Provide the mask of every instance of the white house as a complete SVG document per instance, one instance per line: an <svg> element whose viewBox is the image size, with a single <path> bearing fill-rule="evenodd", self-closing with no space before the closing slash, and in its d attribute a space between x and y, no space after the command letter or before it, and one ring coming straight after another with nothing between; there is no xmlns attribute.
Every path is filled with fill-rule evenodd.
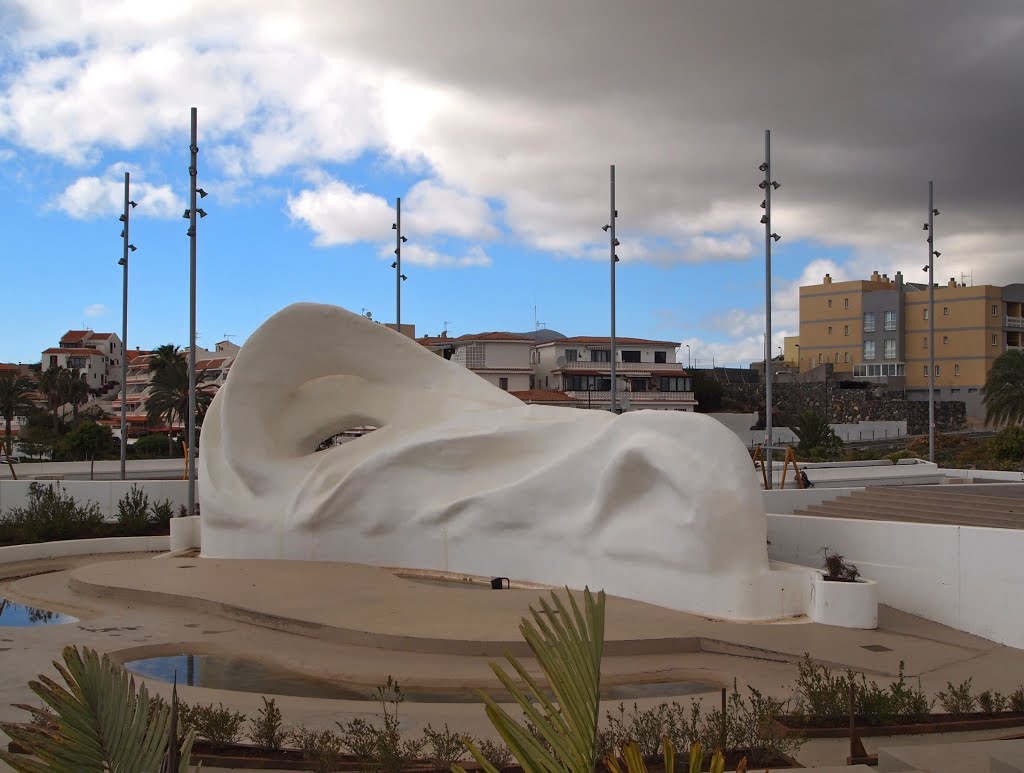
<svg viewBox="0 0 1024 773"><path fill-rule="evenodd" d="M531 364L531 352L534 342L531 337L520 334L500 332L463 335L453 341L454 347L450 361L468 368L499 388L512 392L530 390L533 371Z"/></svg>

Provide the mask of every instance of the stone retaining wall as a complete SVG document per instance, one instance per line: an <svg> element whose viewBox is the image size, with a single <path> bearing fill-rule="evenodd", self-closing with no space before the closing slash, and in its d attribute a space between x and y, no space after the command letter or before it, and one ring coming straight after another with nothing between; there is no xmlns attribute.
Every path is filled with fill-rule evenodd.
<svg viewBox="0 0 1024 773"><path fill-rule="evenodd" d="M807 410L813 410L825 417L829 423L839 424L866 421L906 421L909 434L925 434L928 430L928 402L905 400L901 392L878 392L868 389L843 389L835 382L828 382L826 403L826 382L813 383L773 384L773 415L786 415L794 417ZM757 410L762 427L765 407L764 384L724 384L725 398ZM957 431L966 428L966 405L959 401L935 401L936 431L941 432Z"/></svg>

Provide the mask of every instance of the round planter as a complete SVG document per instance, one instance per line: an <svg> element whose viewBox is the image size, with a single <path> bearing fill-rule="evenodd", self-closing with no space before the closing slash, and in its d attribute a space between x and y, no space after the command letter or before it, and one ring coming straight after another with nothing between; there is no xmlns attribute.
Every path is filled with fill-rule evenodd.
<svg viewBox="0 0 1024 773"><path fill-rule="evenodd" d="M816 572L812 577L811 598L811 617L813 621L829 625L859 629L877 629L877 583L871 580L861 579L855 582L839 582L825 580L821 573Z"/></svg>

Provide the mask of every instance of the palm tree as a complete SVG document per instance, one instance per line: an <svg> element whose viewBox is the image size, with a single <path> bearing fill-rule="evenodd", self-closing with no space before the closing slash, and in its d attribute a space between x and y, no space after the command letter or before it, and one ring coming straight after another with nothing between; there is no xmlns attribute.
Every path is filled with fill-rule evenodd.
<svg viewBox="0 0 1024 773"><path fill-rule="evenodd" d="M159 373L169 367L174 367L184 359L184 354L179 347L173 344L165 344L156 348L150 356L148 363L149 372Z"/></svg>
<svg viewBox="0 0 1024 773"><path fill-rule="evenodd" d="M67 387L71 380L65 377L65 369L61 366L53 366L41 372L39 383L39 388L42 394L46 397L48 406L53 418L53 429L55 434L59 434L60 429L58 409L66 402Z"/></svg>
<svg viewBox="0 0 1024 773"><path fill-rule="evenodd" d="M27 378L11 373L0 376L0 413L3 417L5 424L4 444L12 476L16 479L11 461L13 449L11 439L11 425L14 417L30 409L32 405L29 395L33 390L33 384Z"/></svg>
<svg viewBox="0 0 1024 773"><path fill-rule="evenodd" d="M842 446L842 442L831 427L820 414L812 410L806 410L799 415L797 426L792 428L793 432L799 440L798 449L805 454L817 452L827 456L835 455Z"/></svg>
<svg viewBox="0 0 1024 773"><path fill-rule="evenodd" d="M986 411L986 424L1005 425L1024 423L1024 350L1010 350L999 356L995 361L987 376L983 401Z"/></svg>
<svg viewBox="0 0 1024 773"><path fill-rule="evenodd" d="M77 424L80 406L88 401L92 391L88 384L86 374L77 368L72 368L64 371L63 376L66 380L66 387L67 399L72 404L73 422Z"/></svg>
<svg viewBox="0 0 1024 773"><path fill-rule="evenodd" d="M179 355L177 361L157 369L153 379L151 391L146 403L148 419L151 423L166 422L169 429L173 427L175 419L185 422L189 409L189 388L188 363ZM208 389L196 386L196 424L201 426L202 418L212 400L212 395ZM173 440L168 432L169 455L173 455Z"/></svg>

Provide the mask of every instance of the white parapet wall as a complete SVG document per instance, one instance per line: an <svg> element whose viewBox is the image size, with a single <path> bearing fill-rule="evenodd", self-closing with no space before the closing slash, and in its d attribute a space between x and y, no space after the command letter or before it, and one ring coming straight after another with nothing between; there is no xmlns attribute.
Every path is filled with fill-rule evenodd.
<svg viewBox="0 0 1024 773"><path fill-rule="evenodd" d="M768 516L769 557L773 560L813 567L822 567L825 548L842 555L865 575L878 582L878 602L1004 644L1024 649L1024 613L1018 600L1024 587L1024 531L1016 530L772 514Z"/></svg>
<svg viewBox="0 0 1024 773"><path fill-rule="evenodd" d="M79 555L87 555L136 552L166 552L170 546L170 538L166 536L142 536L70 540L0 547L0 564L56 558Z"/></svg>
<svg viewBox="0 0 1024 773"><path fill-rule="evenodd" d="M52 481L0 480L0 514L13 507L23 507L28 500L29 490L32 483L47 486L58 486L82 504L89 501L97 503L104 517L110 519L116 517L118 509L118 502L135 484L147 494L151 504L159 501L170 500L175 516L181 505L187 506L188 498L188 482L180 480L134 481L84 481L76 480Z"/></svg>

